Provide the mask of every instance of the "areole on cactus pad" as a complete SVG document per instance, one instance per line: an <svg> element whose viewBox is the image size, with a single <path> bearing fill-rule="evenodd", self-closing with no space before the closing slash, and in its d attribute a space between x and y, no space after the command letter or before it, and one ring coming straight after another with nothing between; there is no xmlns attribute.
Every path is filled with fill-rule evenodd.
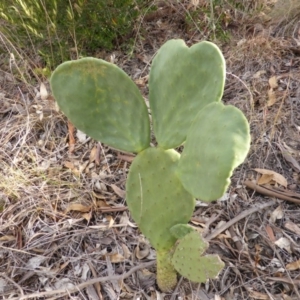
<svg viewBox="0 0 300 300"><path fill-rule="evenodd" d="M225 79L225 61L219 48L212 43L204 41L196 44L189 48L182 40L170 40L161 47L152 63L149 79L149 99L154 131L158 144L157 148L150 146L150 121L146 104L136 85L119 67L100 59L88 58L62 63L53 73L50 81L53 94L60 108L75 126L93 138L121 151L137 153L130 167L126 187L126 202L134 220L156 250L157 256L157 283L162 291L170 291L176 286L178 272L192 281L203 282L210 278L215 278L224 266L218 255L204 255L208 244L197 230L187 224L192 216L196 198L206 201L211 201L221 197L228 187L233 170L244 161L250 146L249 124L241 111L234 107L220 103L223 94ZM185 144L182 155L172 148Z"/></svg>

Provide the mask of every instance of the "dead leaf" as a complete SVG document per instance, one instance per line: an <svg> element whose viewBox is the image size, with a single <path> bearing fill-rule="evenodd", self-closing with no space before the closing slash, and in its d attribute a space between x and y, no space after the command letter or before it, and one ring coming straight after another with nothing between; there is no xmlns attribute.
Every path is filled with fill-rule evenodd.
<svg viewBox="0 0 300 300"><path fill-rule="evenodd" d="M295 261L291 263L290 263L285 266L287 270L292 271L300 269L300 260L296 260L298 261Z"/></svg>
<svg viewBox="0 0 300 300"><path fill-rule="evenodd" d="M38 268L47 258L46 256L35 256L31 258L27 261L26 266L26 268L31 269L31 270L34 269Z"/></svg>
<svg viewBox="0 0 300 300"><path fill-rule="evenodd" d="M276 96L274 91L272 88L268 90L268 100L267 105L268 107L271 106L276 103L276 99L277 101Z"/></svg>
<svg viewBox="0 0 300 300"><path fill-rule="evenodd" d="M92 149L90 153L89 160L90 163L96 161L97 151L97 146L95 145Z"/></svg>
<svg viewBox="0 0 300 300"><path fill-rule="evenodd" d="M84 213L83 212L82 217L88 221L89 222L92 216L92 212L91 211L87 213Z"/></svg>
<svg viewBox="0 0 300 300"><path fill-rule="evenodd" d="M67 161L65 163L64 161L64 166L72 171L72 173L76 176L80 176L80 171L75 167L74 163Z"/></svg>
<svg viewBox="0 0 300 300"><path fill-rule="evenodd" d="M265 229L269 238L271 242L275 242L276 240L275 235L274 237L274 233L271 227L272 226L266 225Z"/></svg>
<svg viewBox="0 0 300 300"><path fill-rule="evenodd" d="M108 228L111 228L113 226L114 222L114 220L112 216L108 215L104 218L109 222Z"/></svg>
<svg viewBox="0 0 300 300"><path fill-rule="evenodd" d="M190 9L194 6L195 9L199 4L199 0L190 0L190 4L189 4L187 9L189 10Z"/></svg>
<svg viewBox="0 0 300 300"><path fill-rule="evenodd" d="M257 183L260 185L263 185L269 183L273 180L273 175L269 174L263 174L259 179Z"/></svg>
<svg viewBox="0 0 300 300"><path fill-rule="evenodd" d="M87 135L83 132L77 129L76 136L79 142L81 143L85 143L87 139Z"/></svg>
<svg viewBox="0 0 300 300"><path fill-rule="evenodd" d="M260 179L258 180L258 184L260 185L264 184L269 183L271 184L275 182L285 187L286 189L287 185L287 180L280 174L274 171L266 169L262 169L256 168L257 169L253 169L257 172L264 175L268 175L269 176L265 176L262 180L263 183L260 183Z"/></svg>
<svg viewBox="0 0 300 300"><path fill-rule="evenodd" d="M75 139L74 134L75 128L73 124L69 121L68 120L68 125L69 141L69 153L73 153L73 152L75 148Z"/></svg>
<svg viewBox="0 0 300 300"><path fill-rule="evenodd" d="M129 259L131 255L131 253L129 249L126 245L122 243L121 245L123 250L123 252L125 259Z"/></svg>
<svg viewBox="0 0 300 300"><path fill-rule="evenodd" d="M135 250L135 256L140 260L141 260L148 256L150 252L150 246L144 242L142 242L138 244Z"/></svg>
<svg viewBox="0 0 300 300"><path fill-rule="evenodd" d="M276 240L274 244L278 246L278 247L282 249L286 249L289 253L291 253L290 242L290 240L284 237L281 238L280 237L277 241Z"/></svg>
<svg viewBox="0 0 300 300"><path fill-rule="evenodd" d="M100 164L100 157L101 159L100 155L101 149L101 145L98 141L97 146L97 153L95 161L96 165L99 166Z"/></svg>
<svg viewBox="0 0 300 300"><path fill-rule="evenodd" d="M286 150L282 145L277 143L278 146L281 151L282 155L286 161L288 161L292 166L295 171L299 173L300 171L300 165L292 155L290 151Z"/></svg>
<svg viewBox="0 0 300 300"><path fill-rule="evenodd" d="M66 161L65 163L64 161L64 166L69 169L71 169L71 170L75 168L74 164L72 162Z"/></svg>
<svg viewBox="0 0 300 300"><path fill-rule="evenodd" d="M128 214L124 211L120 219L119 224L121 224L125 226L127 226L127 225L133 228L137 228L137 225L130 222Z"/></svg>
<svg viewBox="0 0 300 300"><path fill-rule="evenodd" d="M109 203L108 205L107 202L104 200L97 200L96 203L97 208L103 208L110 207ZM99 199L105 199L105 197L101 198Z"/></svg>
<svg viewBox="0 0 300 300"><path fill-rule="evenodd" d="M111 263L117 263L124 262L125 259L124 256L119 253L114 253L116 254L111 254L107 255L110 259Z"/></svg>
<svg viewBox="0 0 300 300"><path fill-rule="evenodd" d="M74 285L69 278L63 278L54 283L55 288L58 289L66 289L64 290L73 289L75 286Z"/></svg>
<svg viewBox="0 0 300 300"><path fill-rule="evenodd" d="M271 213L270 220L271 223L275 223L277 219L282 219L284 215L284 213L280 204L275 210Z"/></svg>
<svg viewBox="0 0 300 300"><path fill-rule="evenodd" d="M139 78L133 81L137 84L135 85L138 85L140 87L144 87L146 83L144 78Z"/></svg>
<svg viewBox="0 0 300 300"><path fill-rule="evenodd" d="M46 100L48 98L48 94L45 84L42 82L41 81L40 88L40 96L42 100Z"/></svg>
<svg viewBox="0 0 300 300"><path fill-rule="evenodd" d="M111 187L113 190L119 197L124 198L126 194L126 193L125 191L121 189L117 186L115 184L111 184Z"/></svg>
<svg viewBox="0 0 300 300"><path fill-rule="evenodd" d="M7 242L16 240L16 237L12 235L7 235L0 237L0 241L3 242Z"/></svg>
<svg viewBox="0 0 300 300"><path fill-rule="evenodd" d="M86 281L88 277L88 273L90 272L90 268L88 263L84 263L81 269L80 268L81 272L81 279L85 281ZM80 275L80 272L77 274Z"/></svg>
<svg viewBox="0 0 300 300"><path fill-rule="evenodd" d="M89 162L88 160L83 163L79 165L79 173L83 173L87 166L88 166Z"/></svg>
<svg viewBox="0 0 300 300"><path fill-rule="evenodd" d="M269 78L269 85L271 89L276 89L278 87L277 78L276 76L271 76L273 77Z"/></svg>
<svg viewBox="0 0 300 300"><path fill-rule="evenodd" d="M256 72L253 76L254 79L258 79L262 77L260 76L266 74L266 71L264 70L260 70Z"/></svg>
<svg viewBox="0 0 300 300"><path fill-rule="evenodd" d="M66 209L64 213L66 214L71 211L78 211L84 213L89 212L91 210L91 206L86 206L79 203L73 203L69 205Z"/></svg>
<svg viewBox="0 0 300 300"><path fill-rule="evenodd" d="M300 229L298 225L290 221L287 221L284 225L285 228L297 234L298 235L300 235Z"/></svg>

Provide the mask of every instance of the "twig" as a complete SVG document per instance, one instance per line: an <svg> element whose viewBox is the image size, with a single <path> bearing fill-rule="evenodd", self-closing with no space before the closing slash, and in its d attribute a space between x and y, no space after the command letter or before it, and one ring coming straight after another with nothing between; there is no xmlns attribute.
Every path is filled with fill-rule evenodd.
<svg viewBox="0 0 300 300"><path fill-rule="evenodd" d="M174 291L173 292L170 300L175 300L178 295L178 290L182 282L183 278L182 276L181 276L178 282Z"/></svg>
<svg viewBox="0 0 300 300"><path fill-rule="evenodd" d="M249 180L246 180L244 183L247 187L252 189L259 193L260 193L267 196L274 197L279 199L288 201L296 204L300 204L300 195L296 193L292 193L277 191L266 187L260 186Z"/></svg>
<svg viewBox="0 0 300 300"><path fill-rule="evenodd" d="M52 296L57 294L61 294L60 296L68 295L69 294L75 292L77 292L90 285L92 285L96 283L109 281L116 280L116 281L125 279L138 270L152 266L157 262L154 261L150 261L152 262L143 263L139 265L134 267L124 274L122 275L117 275L102 277L94 278L85 282L82 283L72 288L66 289L59 289L51 291L36 293L31 294L20 297L19 300L24 300L32 298L36 298L48 296Z"/></svg>
<svg viewBox="0 0 300 300"><path fill-rule="evenodd" d="M272 201L259 205L250 209L246 210L242 212L238 215L223 225L212 232L212 233L205 237L205 241L209 241L214 238L227 229L242 219L255 212L259 211L275 204L277 202L273 200Z"/></svg>
<svg viewBox="0 0 300 300"><path fill-rule="evenodd" d="M240 81L244 86L247 90L250 96L250 104L252 111L254 107L254 101L253 96L250 90L250 89L245 82L238 77L238 76L232 73L228 72L225 73L229 75L230 75Z"/></svg>

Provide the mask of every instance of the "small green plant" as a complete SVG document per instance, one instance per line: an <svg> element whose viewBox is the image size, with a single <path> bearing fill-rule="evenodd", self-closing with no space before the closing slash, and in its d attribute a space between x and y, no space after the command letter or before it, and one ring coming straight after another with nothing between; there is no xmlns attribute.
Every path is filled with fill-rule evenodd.
<svg viewBox="0 0 300 300"><path fill-rule="evenodd" d="M137 19L142 12L142 7L147 6L147 1L143 0L88 0L17 0L6 0L0 2L1 31L6 37L15 47L25 49L30 53L31 58L39 56L43 58L43 66L53 68L63 61L94 53L100 49L110 50L117 44L121 44L125 40L127 41Z"/></svg>
<svg viewBox="0 0 300 300"><path fill-rule="evenodd" d="M244 161L249 149L250 142L249 125L241 111L230 105L226 106L220 102L223 94L225 78L225 61L219 49L212 43L204 41L189 47L181 40L170 40L161 47L153 61L149 79L149 100L152 113L153 130L157 141L158 147L150 147L150 124L147 106L137 87L129 77L118 67L105 61L93 58L88 58L66 62L57 67L51 78L51 88L60 108L76 127L95 139L122 151L137 153L129 171L126 187L126 200L133 218L142 232L150 241L157 253L157 281L161 291L171 291L177 283L177 272L193 281L203 282L218 275L224 264L217 255L203 255L208 245L198 232L187 224L192 216L196 198L206 201L215 200L222 196L229 185L233 170ZM181 155L174 149L184 143L184 149Z"/></svg>

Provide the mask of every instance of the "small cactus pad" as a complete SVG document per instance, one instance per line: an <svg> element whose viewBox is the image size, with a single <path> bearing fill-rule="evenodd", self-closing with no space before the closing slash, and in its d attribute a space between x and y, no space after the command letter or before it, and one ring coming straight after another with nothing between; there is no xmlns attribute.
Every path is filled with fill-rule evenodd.
<svg viewBox="0 0 300 300"><path fill-rule="evenodd" d="M177 283L177 273L174 267L171 262L170 252L168 251L157 251L156 253L157 265L157 283L162 292L170 292L173 290Z"/></svg>
<svg viewBox="0 0 300 300"><path fill-rule="evenodd" d="M174 253L172 257L172 263L175 268L181 275L194 282L204 282L210 278L214 278L217 276L224 266L224 264L217 255L208 255L202 256L204 252L208 247L208 243L204 241L197 231L193 231L181 238L176 246Z"/></svg>
<svg viewBox="0 0 300 300"><path fill-rule="evenodd" d="M212 103L203 108L199 113L192 124L188 134L184 149L178 167L178 175L181 180L184 187L195 197L205 201L210 201L218 199L224 194L230 183L230 178L235 168L243 162L250 148L250 133L249 125L246 118L240 110L230 105L226 106L221 103Z"/></svg>
<svg viewBox="0 0 300 300"><path fill-rule="evenodd" d="M61 110L77 128L84 132L91 137L117 149L129 152L138 152L148 147L150 143L150 128L148 112L145 102L140 93L137 87L127 74L115 65L99 59L93 58L84 58L79 60L66 62L57 67L53 73L50 81L53 94Z"/></svg>
<svg viewBox="0 0 300 300"><path fill-rule="evenodd" d="M143 234L147 237L154 248L158 250L168 250L173 246L176 240L170 233L170 228L176 224L187 223L192 215L195 203L194 199L183 187L175 172L180 158L180 154L174 150L165 150L158 148L148 148L137 155L130 168L126 185L126 199L128 206L133 218L138 225Z"/></svg>
<svg viewBox="0 0 300 300"><path fill-rule="evenodd" d="M170 228L171 235L172 234L176 239L180 239L182 238L186 235L194 230L190 225L186 224L177 224Z"/></svg>
<svg viewBox="0 0 300 300"><path fill-rule="evenodd" d="M206 105L212 102L220 101L223 94L225 79L225 60L220 50L215 44L204 41L196 44L189 48L183 40L170 40L161 47L153 61L151 68L149 80L149 99L152 112L153 128L157 141L160 147L166 149L174 148L180 145L185 141L188 130L197 113Z"/></svg>

